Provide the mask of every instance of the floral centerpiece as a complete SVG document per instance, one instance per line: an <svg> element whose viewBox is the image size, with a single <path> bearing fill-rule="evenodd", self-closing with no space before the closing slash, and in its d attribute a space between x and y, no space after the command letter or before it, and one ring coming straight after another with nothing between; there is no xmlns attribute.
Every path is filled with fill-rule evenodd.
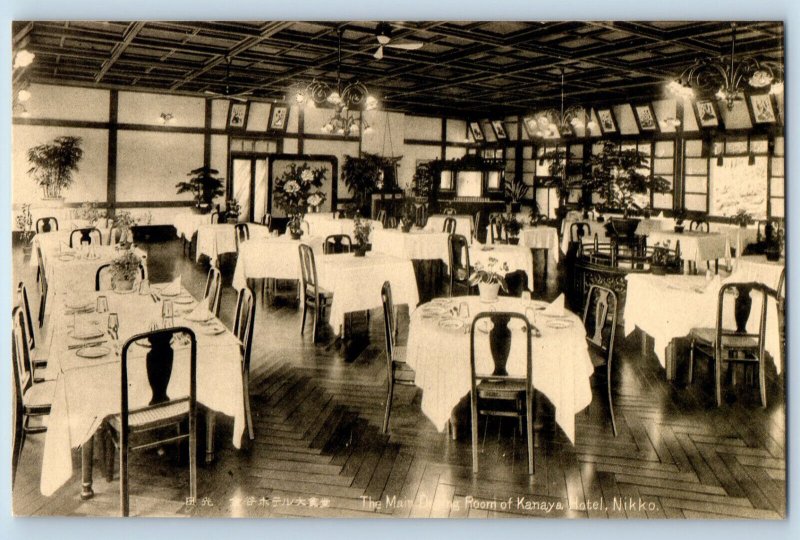
<svg viewBox="0 0 800 540"><path fill-rule="evenodd" d="M129 245L133 241L132 227L136 225L136 221L129 211L119 211L115 213L113 220L114 228L118 230L120 234L118 243L123 247ZM115 240L112 237L112 242Z"/></svg>
<svg viewBox="0 0 800 540"><path fill-rule="evenodd" d="M498 258L490 257L488 263L485 268L479 261L473 267L473 271L469 278L469 282L471 286L478 285L481 300L485 302L493 302L497 300L499 290L508 291L505 275L509 270L508 264L504 262L500 264Z"/></svg>
<svg viewBox="0 0 800 540"><path fill-rule="evenodd" d="M226 201L226 207L225 216L227 221L231 223L237 223L241 212L241 207L237 199L233 198Z"/></svg>
<svg viewBox="0 0 800 540"><path fill-rule="evenodd" d="M16 227L20 230L19 236L23 246L23 252L27 255L31 254L32 248L31 242L34 235L33 226L33 221L31 211L31 204L21 204L20 213L15 216Z"/></svg>
<svg viewBox="0 0 800 540"><path fill-rule="evenodd" d="M293 238L299 238L302 234L301 225L305 214L309 206L313 206L310 200L317 202L316 206L321 205L325 199L325 194L319 190L325 180L326 172L324 168L313 169L306 163L299 166L292 162L276 181L274 195L276 204L289 216L289 231Z"/></svg>
<svg viewBox="0 0 800 540"><path fill-rule="evenodd" d="M519 221L513 213L509 213L502 218L502 222L509 237L509 243L515 245L519 244L519 235L522 229L523 224Z"/></svg>
<svg viewBox="0 0 800 540"><path fill-rule="evenodd" d="M751 214L747 212L744 208L741 208L731 217L731 221L736 224L743 228L747 227L747 225L753 222L753 218Z"/></svg>
<svg viewBox="0 0 800 540"><path fill-rule="evenodd" d="M356 214L354 220L354 236L356 241L355 256L362 257L365 255L369 241L369 237L371 230L371 225L369 221L362 218L360 214Z"/></svg>
<svg viewBox="0 0 800 540"><path fill-rule="evenodd" d="M413 226L416 220L416 209L412 200L408 199L404 203L402 207L400 219L401 221L401 230L404 232L409 232Z"/></svg>
<svg viewBox="0 0 800 540"><path fill-rule="evenodd" d="M90 202L86 202L82 203L81 207L75 211L75 215L76 219L83 220L87 222L90 226L94 227L99 220L106 217L105 211L100 209L98 201L94 201Z"/></svg>
<svg viewBox="0 0 800 540"><path fill-rule="evenodd" d="M127 251L112 261L110 269L112 283L112 287L116 290L121 291L132 291L137 278L140 274L140 266L142 262L141 258L132 251Z"/></svg>

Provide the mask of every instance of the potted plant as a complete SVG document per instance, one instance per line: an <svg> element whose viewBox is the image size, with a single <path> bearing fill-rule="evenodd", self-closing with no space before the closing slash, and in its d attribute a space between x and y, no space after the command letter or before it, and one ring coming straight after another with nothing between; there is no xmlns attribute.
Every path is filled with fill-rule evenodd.
<svg viewBox="0 0 800 540"><path fill-rule="evenodd" d="M34 146L28 150L27 157L31 167L28 171L43 190L43 199L48 200L60 200L62 191L69 188L74 181L73 173L78 170L78 164L83 156L82 141L81 137L63 136L55 139L50 143Z"/></svg>
<svg viewBox="0 0 800 540"><path fill-rule="evenodd" d="M194 202L193 210L197 213L205 214L211 211L214 199L219 196L224 195L224 179L217 177L219 171L208 166L204 166L193 170L186 175L190 177L189 181L184 181L176 183L177 194L187 193L192 193Z"/></svg>
<svg viewBox="0 0 800 540"><path fill-rule="evenodd" d="M139 268L142 261L133 251L128 250L120 256L116 258L112 261L110 270L113 289L120 292L129 292L133 290L137 278L140 274Z"/></svg>
<svg viewBox="0 0 800 540"><path fill-rule="evenodd" d="M558 206L555 210L559 228L568 211L567 200L572 189L583 189L588 181L582 163L574 160L574 155L557 149L546 152L539 156L539 164L544 165L545 161L549 161L548 169L549 177L543 180L543 186L556 190L558 197Z"/></svg>
<svg viewBox="0 0 800 540"><path fill-rule="evenodd" d="M741 228L745 228L753 222L753 218L751 214L747 212L744 208L740 208L731 218L732 223L738 224Z"/></svg>
<svg viewBox="0 0 800 540"><path fill-rule="evenodd" d="M510 181L506 181L504 188L506 198L509 203L508 212L519 212L521 207L521 203L531 188L519 177L514 177L514 179Z"/></svg>
<svg viewBox="0 0 800 540"><path fill-rule="evenodd" d="M499 265L498 258L490 257L485 269L480 262L475 263L472 274L470 275L469 282L471 286L477 285L479 289L479 294L481 301L489 303L497 301L500 288L505 292L508 292L505 276L509 269L506 261Z"/></svg>
<svg viewBox="0 0 800 540"><path fill-rule="evenodd" d="M416 219L416 210L413 203L410 199L406 199L403 204L400 218L401 224L401 228L402 232L407 233L410 231L414 224Z"/></svg>
<svg viewBox="0 0 800 540"><path fill-rule="evenodd" d="M529 224L532 226L544 225L547 219L545 215L540 213L540 209L538 203L534 202L530 209L528 214Z"/></svg>
<svg viewBox="0 0 800 540"><path fill-rule="evenodd" d="M239 204L237 199L233 198L226 201L226 212L225 210L226 221L229 223L237 223L241 212L241 208Z"/></svg>
<svg viewBox="0 0 800 540"><path fill-rule="evenodd" d="M291 162L274 184L274 199L277 206L285 212L289 218L288 228L292 238L299 239L303 233L301 226L304 216L310 204L311 197L315 195L314 200L324 200L325 194L319 190L326 178L326 172L324 168L313 169L306 163L299 165Z"/></svg>
<svg viewBox="0 0 800 540"><path fill-rule="evenodd" d="M517 219L513 213L510 213L503 217L503 225L508 235L509 244L518 245L519 241L519 235L522 229L522 223Z"/></svg>
<svg viewBox="0 0 800 540"><path fill-rule="evenodd" d="M372 194L383 189L384 185L384 173L387 168L394 167L401 160L403 156L388 158L366 152L362 152L360 157L346 156L342 167L342 177L346 186L352 195L355 203L362 215L367 215L370 211L371 198Z"/></svg>
<svg viewBox="0 0 800 540"><path fill-rule="evenodd" d="M778 261L783 253L784 245L785 231L783 227L779 225L774 225L771 233L768 238L767 245L765 249L765 255L767 260L772 261Z"/></svg>
<svg viewBox="0 0 800 540"><path fill-rule="evenodd" d="M434 190L436 182L435 181L434 167L433 163L428 162L422 163L417 166L412 181L412 191L414 196L428 199Z"/></svg>
<svg viewBox="0 0 800 540"><path fill-rule="evenodd" d="M670 252L670 240L668 239L662 242L656 242L653 248L650 267L653 274L658 275L665 275L667 268L675 264L675 259Z"/></svg>
<svg viewBox="0 0 800 540"><path fill-rule="evenodd" d="M86 202L82 203L81 207L75 211L75 218L86 222L89 226L94 227L99 220L106 217L106 212L100 209L98 201L94 201L90 202Z"/></svg>
<svg viewBox="0 0 800 540"><path fill-rule="evenodd" d="M357 257L364 257L366 252L369 241L369 237L371 230L371 225L369 221L364 219L357 213L354 219L354 235L356 242L356 246L353 254Z"/></svg>
<svg viewBox="0 0 800 540"><path fill-rule="evenodd" d="M684 223L685 218L686 220L687 213L684 208L678 208L673 211L673 215L675 222L674 231L677 233L683 233L685 228Z"/></svg>
<svg viewBox="0 0 800 540"><path fill-rule="evenodd" d="M129 211L117 211L114 216L113 223L115 228L120 231L119 244L122 248L129 246L133 240L132 227L137 223Z"/></svg>
<svg viewBox="0 0 800 540"><path fill-rule="evenodd" d="M32 246L31 242L34 235L32 215L30 209L32 204L22 204L21 206L20 213L16 215L15 219L16 225L20 232L19 236L22 243L24 256L30 257L32 250Z"/></svg>

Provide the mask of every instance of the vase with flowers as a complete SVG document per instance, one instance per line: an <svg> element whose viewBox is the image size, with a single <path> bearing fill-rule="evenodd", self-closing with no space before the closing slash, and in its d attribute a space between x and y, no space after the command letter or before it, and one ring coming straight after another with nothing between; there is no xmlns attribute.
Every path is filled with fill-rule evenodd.
<svg viewBox="0 0 800 540"><path fill-rule="evenodd" d="M132 227L136 225L136 221L129 211L119 211L115 213L113 220L114 228L119 231L119 238L118 245L122 248L127 248L132 243L133 239ZM113 237L112 242L115 240Z"/></svg>
<svg viewBox="0 0 800 540"><path fill-rule="evenodd" d="M21 204L20 213L15 216L16 227L19 231L19 237L23 247L23 252L25 256L30 256L32 250L32 246L31 242L34 235L33 227L33 223L31 211L31 204Z"/></svg>
<svg viewBox="0 0 800 540"><path fill-rule="evenodd" d="M354 235L356 242L356 246L354 249L354 255L357 257L364 257L366 253L369 241L369 237L371 230L371 225L369 221L362 218L359 213L355 215L354 222Z"/></svg>
<svg viewBox="0 0 800 540"><path fill-rule="evenodd" d="M503 217L503 225L508 236L508 242L512 245L519 245L519 235L522 229L523 224L516 217L512 212Z"/></svg>
<svg viewBox="0 0 800 540"><path fill-rule="evenodd" d="M137 278L140 274L141 258L132 251L129 250L124 253L112 261L110 270L112 286L115 291L122 292L129 292L133 290Z"/></svg>
<svg viewBox="0 0 800 540"><path fill-rule="evenodd" d="M470 275L469 282L471 286L477 285L479 289L480 300L487 303L496 302L498 298L499 290L508 291L505 276L509 270L508 264L504 262L501 264L497 258L490 257L486 266L479 262L475 263L472 274Z"/></svg>
<svg viewBox="0 0 800 540"><path fill-rule="evenodd" d="M326 172L324 168L312 168L306 163L299 165L295 163L291 163L276 181L274 195L277 206L284 211L289 218L288 228L292 238L300 238L302 234L302 224L303 218L309 206L314 206L311 201L315 201L317 207L325 201L325 194L320 189L325 180Z"/></svg>
<svg viewBox="0 0 800 540"><path fill-rule="evenodd" d="M731 217L731 221L735 224L738 224L741 228L745 228L754 221L752 215L743 208L739 208L735 214Z"/></svg>

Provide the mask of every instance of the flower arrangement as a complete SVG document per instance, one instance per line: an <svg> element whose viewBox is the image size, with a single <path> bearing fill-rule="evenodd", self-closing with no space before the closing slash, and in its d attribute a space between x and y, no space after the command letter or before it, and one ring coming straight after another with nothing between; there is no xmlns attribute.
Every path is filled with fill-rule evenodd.
<svg viewBox="0 0 800 540"><path fill-rule="evenodd" d="M401 227L404 232L408 232L413 226L416 220L416 210L412 201L410 200L406 200L403 205L400 218L401 222Z"/></svg>
<svg viewBox="0 0 800 540"><path fill-rule="evenodd" d="M241 213L241 207L236 198L226 200L226 209L225 216L226 214L226 219L236 221Z"/></svg>
<svg viewBox="0 0 800 540"><path fill-rule="evenodd" d="M290 230L295 233L299 232L302 220L309 206L314 206L310 200L319 201L316 206L320 205L325 199L325 194L319 190L325 180L325 168L312 169L306 162L299 166L292 162L276 181L274 194L275 202L290 218L289 225Z"/></svg>
<svg viewBox="0 0 800 540"><path fill-rule="evenodd" d="M508 264L504 262L500 264L498 258L490 257L485 268L481 262L476 262L473 267L473 271L469 278L469 282L471 286L483 284L492 285L497 284L504 292L508 292L508 288L505 279L505 275L509 270Z"/></svg>
<svg viewBox="0 0 800 540"><path fill-rule="evenodd" d="M509 236L514 238L518 237L523 225L516 217L513 213L509 213L502 217L502 222Z"/></svg>
<svg viewBox="0 0 800 540"><path fill-rule="evenodd" d="M120 287L122 283L128 283L131 285L126 288L132 288L133 284L140 272L141 258L132 251L127 251L112 261L110 269L112 280L112 284L115 288Z"/></svg>
<svg viewBox="0 0 800 540"><path fill-rule="evenodd" d="M739 208L735 214L731 218L731 222L737 224L741 227L745 227L749 224L753 222L753 218L751 214L747 212L744 208Z"/></svg>
<svg viewBox="0 0 800 540"><path fill-rule="evenodd" d="M31 211L31 204L21 204L20 213L15 216L16 227L20 230L20 238L25 247L29 247L34 234L33 229L33 221Z"/></svg>
<svg viewBox="0 0 800 540"><path fill-rule="evenodd" d="M86 221L93 227L101 218L107 217L105 211L99 209L99 204L96 200L91 202L86 202L82 203L81 207L75 211L75 218Z"/></svg>
<svg viewBox="0 0 800 540"><path fill-rule="evenodd" d="M132 238L131 228L136 225L136 221L129 211L117 211L113 219L114 227L120 231L120 244L127 244Z"/></svg>
<svg viewBox="0 0 800 540"><path fill-rule="evenodd" d="M362 218L360 214L356 214L354 220L354 235L357 245L356 252L356 256L364 256L369 241L369 237L371 230L371 225L369 221Z"/></svg>

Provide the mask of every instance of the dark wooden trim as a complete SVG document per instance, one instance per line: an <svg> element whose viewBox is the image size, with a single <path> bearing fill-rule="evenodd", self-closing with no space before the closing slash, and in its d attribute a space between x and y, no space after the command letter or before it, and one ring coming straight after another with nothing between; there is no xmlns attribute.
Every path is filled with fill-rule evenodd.
<svg viewBox="0 0 800 540"><path fill-rule="evenodd" d="M12 122L13 125L45 126L48 127L65 127L91 129L109 129L110 123L106 121L93 121L71 120L49 119L13 117Z"/></svg>
<svg viewBox="0 0 800 540"><path fill-rule="evenodd" d="M440 151L440 157L443 161L446 159L447 141L447 123L448 119L445 117L441 117L441 127L440 142L441 146ZM404 140L404 144L407 144Z"/></svg>
<svg viewBox="0 0 800 540"><path fill-rule="evenodd" d="M190 200L182 201L169 201L163 200L161 201L124 201L115 203L115 208L166 208L189 207L194 207L194 202ZM75 205L80 207L80 204Z"/></svg>
<svg viewBox="0 0 800 540"><path fill-rule="evenodd" d="M114 205L116 202L117 178L118 131L117 127L118 113L119 108L118 91L112 90L109 97L109 116L108 139L107 172L106 200L109 205Z"/></svg>
<svg viewBox="0 0 800 540"><path fill-rule="evenodd" d="M305 116L303 107L298 107L298 121L297 144L297 154L304 154L305 126Z"/></svg>
<svg viewBox="0 0 800 540"><path fill-rule="evenodd" d="M203 161L204 167L210 167L211 151L211 143L212 111L212 100L208 98L205 102L204 129L203 156Z"/></svg>

